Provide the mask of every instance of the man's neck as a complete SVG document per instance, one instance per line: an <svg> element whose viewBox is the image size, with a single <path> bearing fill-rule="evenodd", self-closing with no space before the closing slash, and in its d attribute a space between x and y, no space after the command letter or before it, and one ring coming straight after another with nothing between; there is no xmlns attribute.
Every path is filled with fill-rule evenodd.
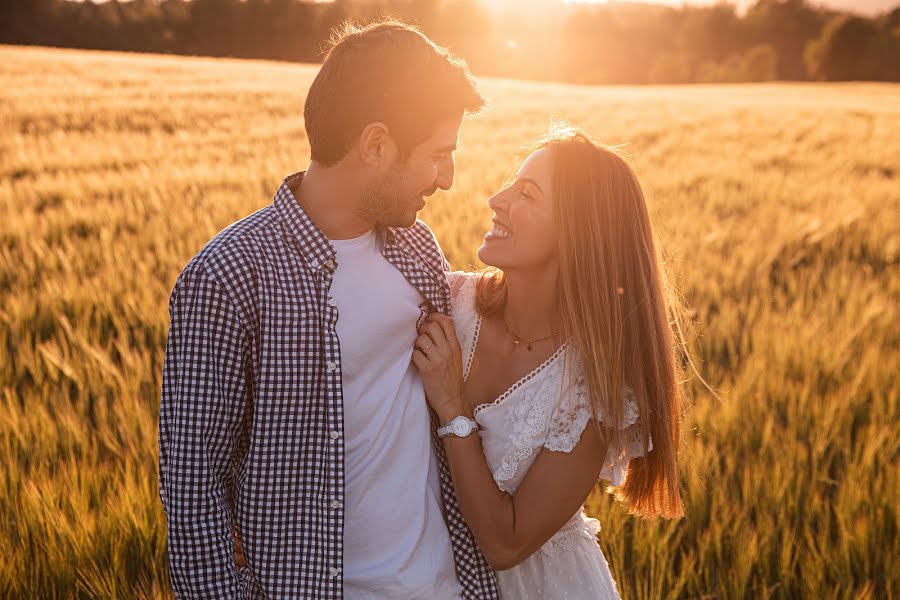
<svg viewBox="0 0 900 600"><path fill-rule="evenodd" d="M349 239L361 236L372 229L375 223L366 223L358 217L357 210L362 198L362 192L355 178L339 165L328 167L312 162L302 179L290 189L303 210L316 226L330 239Z"/></svg>

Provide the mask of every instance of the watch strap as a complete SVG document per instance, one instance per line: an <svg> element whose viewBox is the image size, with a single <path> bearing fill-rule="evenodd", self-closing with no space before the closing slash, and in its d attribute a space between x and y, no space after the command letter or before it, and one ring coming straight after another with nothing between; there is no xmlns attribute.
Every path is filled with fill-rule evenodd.
<svg viewBox="0 0 900 600"><path fill-rule="evenodd" d="M465 435L457 437L465 437L478 430L479 428L476 420L460 415L452 419L446 424L437 428L437 433L439 438L442 439L451 435L457 436L453 427L455 422L461 419L467 422L470 426L469 430Z"/></svg>

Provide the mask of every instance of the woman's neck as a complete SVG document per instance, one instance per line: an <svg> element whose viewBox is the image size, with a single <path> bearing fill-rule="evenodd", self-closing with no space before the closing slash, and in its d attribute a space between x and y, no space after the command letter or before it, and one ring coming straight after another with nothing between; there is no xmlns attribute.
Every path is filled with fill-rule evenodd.
<svg viewBox="0 0 900 600"><path fill-rule="evenodd" d="M507 298L503 317L508 328L520 339L532 339L544 337L560 331L561 323L558 302L558 268L554 267L525 271L504 271L507 287Z"/></svg>

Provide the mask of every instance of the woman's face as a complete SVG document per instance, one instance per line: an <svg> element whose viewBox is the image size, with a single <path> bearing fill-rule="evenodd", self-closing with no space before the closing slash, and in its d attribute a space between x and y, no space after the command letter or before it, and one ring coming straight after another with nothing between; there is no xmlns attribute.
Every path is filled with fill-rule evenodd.
<svg viewBox="0 0 900 600"><path fill-rule="evenodd" d="M486 264L506 271L520 269L532 269L545 267L553 263L557 256L557 233L554 218L552 191L552 168L549 150L543 147L531 154L521 167L514 182L491 198L488 203L494 212L493 227L485 236L483 244L477 252L479 259Z"/></svg>

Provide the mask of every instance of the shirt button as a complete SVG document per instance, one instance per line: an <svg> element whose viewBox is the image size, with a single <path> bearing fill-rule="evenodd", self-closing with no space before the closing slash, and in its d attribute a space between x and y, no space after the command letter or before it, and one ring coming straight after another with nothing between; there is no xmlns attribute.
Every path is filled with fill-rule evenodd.
<svg viewBox="0 0 900 600"><path fill-rule="evenodd" d="M339 572L337 568L332 567L332 568L329 569L329 572L332 577L337 577Z"/></svg>
<svg viewBox="0 0 900 600"><path fill-rule="evenodd" d="M337 304L336 300L332 297L330 297L328 301L328 304L333 307L337 305Z"/></svg>
<svg viewBox="0 0 900 600"><path fill-rule="evenodd" d="M331 259L327 259L329 260L325 261L324 265L329 268L333 268L334 264L334 261Z"/></svg>
<svg viewBox="0 0 900 600"><path fill-rule="evenodd" d="M334 509L338 509L340 506L340 502L336 500L333 500L331 503L331 507Z"/></svg>
<svg viewBox="0 0 900 600"><path fill-rule="evenodd" d="M328 362L327 365L327 369L328 371L332 371L336 370L337 366L335 362Z"/></svg>
<svg viewBox="0 0 900 600"><path fill-rule="evenodd" d="M330 434L331 439L336 440L340 437L340 435L338 431L332 431Z"/></svg>

